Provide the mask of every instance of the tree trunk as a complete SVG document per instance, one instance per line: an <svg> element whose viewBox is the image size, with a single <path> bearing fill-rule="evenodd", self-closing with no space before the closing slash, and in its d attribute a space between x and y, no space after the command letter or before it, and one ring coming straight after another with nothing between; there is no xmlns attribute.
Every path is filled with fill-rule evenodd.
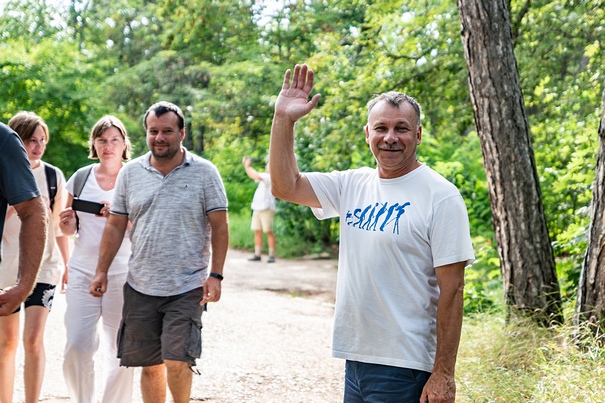
<svg viewBox="0 0 605 403"><path fill-rule="evenodd" d="M602 113L598 130L599 146L595 176L593 187L593 197L591 205L591 222L588 234L588 243L578 289L578 295L574 317L574 324L577 328L582 322L587 321L593 334L602 333L605 329L605 224L604 220L605 202L604 198L605 190L605 90L602 96Z"/></svg>
<svg viewBox="0 0 605 403"><path fill-rule="evenodd" d="M556 275L554 258L545 221L538 178L513 48L509 11L504 0L457 0L462 26L462 35L469 78L469 86L477 132L480 139L483 157L489 188L491 208L501 267L506 304L510 314L519 313L545 325L562 320L560 291Z"/></svg>

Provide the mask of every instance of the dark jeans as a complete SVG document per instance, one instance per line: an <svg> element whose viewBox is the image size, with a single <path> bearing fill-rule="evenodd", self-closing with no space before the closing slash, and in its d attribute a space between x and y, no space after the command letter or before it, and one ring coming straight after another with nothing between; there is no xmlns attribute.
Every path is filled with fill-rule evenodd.
<svg viewBox="0 0 605 403"><path fill-rule="evenodd" d="M418 403L424 386L431 374L424 371L410 369L377 364L365 363L347 360L346 365L344 399L344 403Z"/></svg>

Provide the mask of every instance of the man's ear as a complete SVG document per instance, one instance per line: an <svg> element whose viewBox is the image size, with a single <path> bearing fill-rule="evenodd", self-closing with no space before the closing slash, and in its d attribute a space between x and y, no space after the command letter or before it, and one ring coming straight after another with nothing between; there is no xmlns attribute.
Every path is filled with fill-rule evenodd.
<svg viewBox="0 0 605 403"><path fill-rule="evenodd" d="M422 136L422 126L419 126L417 132L416 136L417 138L416 143L417 141L417 145L421 144Z"/></svg>
<svg viewBox="0 0 605 403"><path fill-rule="evenodd" d="M366 142L369 146L369 128L367 124L365 126L365 135L366 133L365 138Z"/></svg>

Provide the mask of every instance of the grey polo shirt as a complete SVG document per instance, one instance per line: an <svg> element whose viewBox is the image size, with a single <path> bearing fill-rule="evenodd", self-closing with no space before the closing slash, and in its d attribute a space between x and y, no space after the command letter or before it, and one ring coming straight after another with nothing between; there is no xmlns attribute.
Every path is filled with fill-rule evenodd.
<svg viewBox="0 0 605 403"><path fill-rule="evenodd" d="M185 150L184 163L165 176L150 165L150 152L126 164L120 171L116 185L116 190L111 210L114 214L127 215L132 224L130 235L132 246L127 281L132 288L147 295L160 296L178 295L196 288L201 287L206 277L210 259L210 245L211 229L207 214L214 211L227 210L227 197L218 169L212 163Z"/></svg>

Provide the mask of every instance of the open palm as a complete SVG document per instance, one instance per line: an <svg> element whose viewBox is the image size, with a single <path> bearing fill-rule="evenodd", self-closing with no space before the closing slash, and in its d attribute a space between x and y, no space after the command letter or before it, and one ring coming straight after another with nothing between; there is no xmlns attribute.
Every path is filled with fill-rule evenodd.
<svg viewBox="0 0 605 403"><path fill-rule="evenodd" d="M316 107L321 94L316 94L310 101L308 100L313 87L314 75L313 70L308 69L307 65L303 64L302 66L298 65L295 66L293 76L291 70L287 70L285 74L282 89L276 101L275 110L275 115L283 115L289 118L293 123L309 113L312 109ZM292 74L292 83L289 82Z"/></svg>

